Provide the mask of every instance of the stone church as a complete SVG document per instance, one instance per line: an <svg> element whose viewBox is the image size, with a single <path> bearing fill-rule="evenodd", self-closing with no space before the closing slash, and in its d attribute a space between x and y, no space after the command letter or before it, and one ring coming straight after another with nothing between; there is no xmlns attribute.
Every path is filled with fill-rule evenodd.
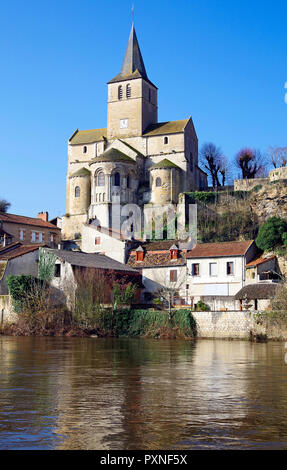
<svg viewBox="0 0 287 470"><path fill-rule="evenodd" d="M207 188L207 175L198 166L198 141L192 118L175 121L158 122L157 87L149 80L141 53L133 23L120 73L108 82L108 97L107 128L84 130L76 130L68 141L68 163L66 213L63 219L62 235L64 239L73 239L82 232L82 225L91 219L96 219L102 227L111 227L111 208L113 203L125 204L132 203L142 206L146 204L176 204L180 193L188 191L201 190Z"/></svg>

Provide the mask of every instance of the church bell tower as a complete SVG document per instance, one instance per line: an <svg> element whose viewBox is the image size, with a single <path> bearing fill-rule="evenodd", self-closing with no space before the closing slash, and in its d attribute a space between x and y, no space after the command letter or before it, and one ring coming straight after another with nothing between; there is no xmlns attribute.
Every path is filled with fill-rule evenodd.
<svg viewBox="0 0 287 470"><path fill-rule="evenodd" d="M115 78L108 82L108 111L107 134L108 141L118 138L124 138L141 136L147 127L158 122L157 111L157 88L148 78L133 23L131 30L122 66L121 71Z"/></svg>

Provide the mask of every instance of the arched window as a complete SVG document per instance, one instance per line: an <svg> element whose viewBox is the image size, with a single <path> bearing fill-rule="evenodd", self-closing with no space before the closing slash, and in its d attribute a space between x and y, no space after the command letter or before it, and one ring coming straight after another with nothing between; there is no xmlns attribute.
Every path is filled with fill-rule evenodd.
<svg viewBox="0 0 287 470"><path fill-rule="evenodd" d="M161 178L157 177L156 180L156 187L160 187L161 185Z"/></svg>
<svg viewBox="0 0 287 470"><path fill-rule="evenodd" d="M87 146L83 146L83 153L86 154L87 152Z"/></svg>
<svg viewBox="0 0 287 470"><path fill-rule="evenodd" d="M130 177L128 174L127 179L127 188L130 188Z"/></svg>
<svg viewBox="0 0 287 470"><path fill-rule="evenodd" d="M99 202L101 202L101 194L99 194Z"/></svg>
<svg viewBox="0 0 287 470"><path fill-rule="evenodd" d="M76 198L80 197L80 188L81 187L77 186L75 188L75 196Z"/></svg>
<svg viewBox="0 0 287 470"><path fill-rule="evenodd" d="M105 184L105 176L103 172L99 172L101 173L98 173L97 178L97 186L104 186Z"/></svg>
<svg viewBox="0 0 287 470"><path fill-rule="evenodd" d="M168 137L164 137L164 144L168 144L169 140L168 141Z"/></svg>
<svg viewBox="0 0 287 470"><path fill-rule="evenodd" d="M122 85L119 85L118 88L118 99L121 100L122 100L123 94L123 92Z"/></svg>
<svg viewBox="0 0 287 470"><path fill-rule="evenodd" d="M128 100L131 96L131 88L130 84L127 84L126 87L126 98L128 98Z"/></svg>
<svg viewBox="0 0 287 470"><path fill-rule="evenodd" d="M120 186L120 173L116 172L114 175L114 186Z"/></svg>

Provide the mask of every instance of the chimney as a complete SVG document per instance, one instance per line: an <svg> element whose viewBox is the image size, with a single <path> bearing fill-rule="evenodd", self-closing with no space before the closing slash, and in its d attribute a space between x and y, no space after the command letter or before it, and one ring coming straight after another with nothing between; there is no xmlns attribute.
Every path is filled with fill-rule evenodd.
<svg viewBox="0 0 287 470"><path fill-rule="evenodd" d="M46 222L48 222L48 212L39 212L37 216L37 218L38 218Z"/></svg>

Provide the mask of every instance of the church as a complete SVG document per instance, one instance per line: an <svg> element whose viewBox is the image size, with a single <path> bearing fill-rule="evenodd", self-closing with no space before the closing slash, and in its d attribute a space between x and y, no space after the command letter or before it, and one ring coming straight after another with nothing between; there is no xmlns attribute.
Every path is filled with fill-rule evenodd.
<svg viewBox="0 0 287 470"><path fill-rule="evenodd" d="M120 73L108 82L107 127L98 129L84 130L77 129L70 138L68 144L68 160L66 213L63 217L62 236L64 240L70 240L81 236L82 226L92 219L96 219L101 227L110 227L113 202L121 205L136 204L142 207L146 204L177 204L181 193L205 189L207 185L207 174L198 167L198 141L192 118L174 121L158 122L158 89L148 78L133 23Z"/></svg>

